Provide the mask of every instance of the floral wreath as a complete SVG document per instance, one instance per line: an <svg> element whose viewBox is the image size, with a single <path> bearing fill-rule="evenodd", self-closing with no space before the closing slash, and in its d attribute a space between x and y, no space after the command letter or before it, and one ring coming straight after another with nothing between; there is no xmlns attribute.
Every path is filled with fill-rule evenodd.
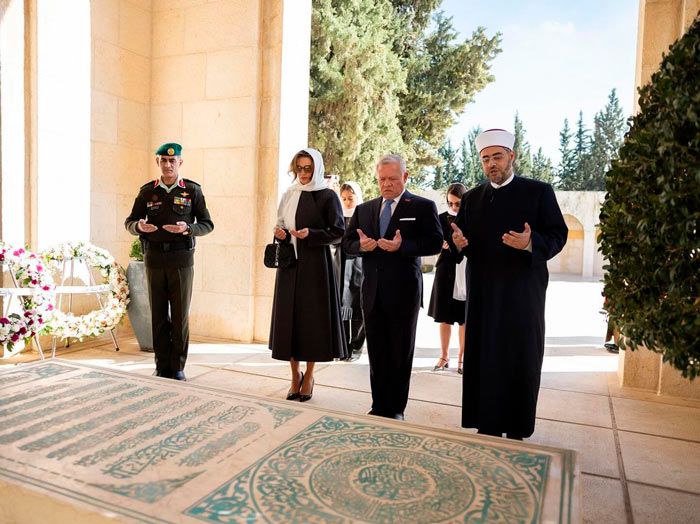
<svg viewBox="0 0 700 524"><path fill-rule="evenodd" d="M47 249L41 254L49 262L63 263L65 261L81 259L91 268L99 268L109 287L110 294L108 299L102 302L101 308L82 315L77 315L54 308L53 313L47 324L49 334L63 338L76 338L80 340L88 336L97 336L117 326L126 312L129 299L129 289L124 271L116 262L109 252L86 242L66 242Z"/></svg>
<svg viewBox="0 0 700 524"><path fill-rule="evenodd" d="M45 265L40 257L22 248L15 249L0 240L0 263L6 265L9 271L13 274L19 289L26 288L30 289L31 293L27 295L18 295L19 302L22 306L23 313L10 313L5 317L0 318L0 345L10 349L21 340L26 340L36 335L45 327L46 319L54 308L53 303L53 294L54 284L50 274L46 270Z"/></svg>

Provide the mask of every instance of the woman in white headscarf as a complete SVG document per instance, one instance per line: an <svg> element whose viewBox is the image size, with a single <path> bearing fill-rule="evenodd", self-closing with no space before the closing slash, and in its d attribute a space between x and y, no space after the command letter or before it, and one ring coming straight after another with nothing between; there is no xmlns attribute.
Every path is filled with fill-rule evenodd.
<svg viewBox="0 0 700 524"><path fill-rule="evenodd" d="M269 344L273 359L290 361L292 379L287 399L305 401L312 399L315 362L347 358L347 349L341 321L339 293L334 275L329 245L339 243L344 233L344 224L340 201L335 193L326 187L323 159L320 152L308 147L294 155L289 169L296 179L283 195L279 205L277 222L274 232L276 239L294 244L297 262L290 267L277 269ZM299 361L307 362L305 373L300 370Z"/></svg>
<svg viewBox="0 0 700 524"><path fill-rule="evenodd" d="M344 253L341 259L342 290L341 294L342 316L349 353L347 360L351 362L360 358L365 339L364 323L361 308L361 289L363 276L362 269L362 258ZM357 205L364 203L360 186L354 181L344 182L340 188L340 194L346 229Z"/></svg>

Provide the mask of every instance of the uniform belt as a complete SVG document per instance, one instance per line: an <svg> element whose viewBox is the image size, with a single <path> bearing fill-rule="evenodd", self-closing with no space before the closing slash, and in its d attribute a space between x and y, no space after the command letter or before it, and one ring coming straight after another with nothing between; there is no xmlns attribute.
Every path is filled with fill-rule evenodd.
<svg viewBox="0 0 700 524"><path fill-rule="evenodd" d="M193 242L190 240L185 241L169 242L156 242L145 240L143 240L143 246L144 250L150 250L162 252L189 250L193 248Z"/></svg>

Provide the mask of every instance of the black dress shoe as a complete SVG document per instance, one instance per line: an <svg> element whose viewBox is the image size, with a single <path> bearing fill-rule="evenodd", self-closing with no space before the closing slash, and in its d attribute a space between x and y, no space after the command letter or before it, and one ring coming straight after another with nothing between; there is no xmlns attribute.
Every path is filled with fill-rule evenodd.
<svg viewBox="0 0 700 524"><path fill-rule="evenodd" d="M173 378L173 375L171 371L166 370L162 370L156 369L153 374L153 376L155 376L165 378Z"/></svg>
<svg viewBox="0 0 700 524"><path fill-rule="evenodd" d="M300 395L301 384L302 384L304 376L304 374L302 371L299 385L299 389L295 392L290 389L285 399L291 401L299 399Z"/></svg>
<svg viewBox="0 0 700 524"><path fill-rule="evenodd" d="M608 352L616 354L619 353L619 348L616 344L612 343L605 343L604 346Z"/></svg>
<svg viewBox="0 0 700 524"><path fill-rule="evenodd" d="M381 416L380 413L373 409L371 409L365 414L370 415L377 416Z"/></svg>
<svg viewBox="0 0 700 524"><path fill-rule="evenodd" d="M186 381L186 377L184 373L184 371L176 371L173 376L172 378L179 381Z"/></svg>
<svg viewBox="0 0 700 524"><path fill-rule="evenodd" d="M388 418L392 418L396 420L401 420L402 422L405 418L403 413L397 413Z"/></svg>
<svg viewBox="0 0 700 524"><path fill-rule="evenodd" d="M315 384L315 380L313 377L312 380L311 390L309 394L305 394L299 393L299 401L301 402L305 402L311 399L313 394L313 389ZM301 387L300 390L301 392Z"/></svg>

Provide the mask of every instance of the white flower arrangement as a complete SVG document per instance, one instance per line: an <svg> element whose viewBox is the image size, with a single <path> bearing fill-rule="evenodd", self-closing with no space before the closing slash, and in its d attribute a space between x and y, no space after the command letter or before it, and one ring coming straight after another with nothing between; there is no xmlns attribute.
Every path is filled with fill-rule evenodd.
<svg viewBox="0 0 700 524"><path fill-rule="evenodd" d="M10 349L21 340L26 340L40 333L44 328L53 309L53 297L54 283L41 257L22 248L14 248L0 240L0 263L4 264L13 275L17 283L18 288L29 288L33 293L26 295L16 295L22 307L22 313L11 313L0 318L0 345Z"/></svg>
<svg viewBox="0 0 700 524"><path fill-rule="evenodd" d="M90 268L98 268L109 286L110 294L106 301L102 301L102 308L82 315L77 315L54 308L53 313L47 323L47 331L50 335L65 338L76 338L80 340L89 336L97 336L117 326L126 312L129 299L129 289L124 271L116 262L109 252L86 242L66 242L45 250L42 255L49 262L61 263L71 260L83 260Z"/></svg>

